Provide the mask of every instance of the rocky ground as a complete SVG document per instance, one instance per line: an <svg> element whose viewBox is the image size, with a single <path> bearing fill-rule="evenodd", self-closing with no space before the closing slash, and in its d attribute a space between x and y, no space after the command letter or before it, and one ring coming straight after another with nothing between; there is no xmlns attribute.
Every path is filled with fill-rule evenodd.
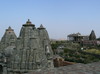
<svg viewBox="0 0 100 74"><path fill-rule="evenodd" d="M100 74L100 62L94 62L96 63L85 64L81 64L81 63L67 66L56 68L49 70L35 71L27 74Z"/></svg>

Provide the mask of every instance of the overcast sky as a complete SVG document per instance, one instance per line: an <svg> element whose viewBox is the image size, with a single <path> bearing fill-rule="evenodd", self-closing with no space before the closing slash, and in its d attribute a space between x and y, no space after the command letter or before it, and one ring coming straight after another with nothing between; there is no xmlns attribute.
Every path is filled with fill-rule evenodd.
<svg viewBox="0 0 100 74"><path fill-rule="evenodd" d="M98 38L100 35L100 0L0 0L0 38L2 37L6 29L10 26L15 30L15 32L17 35L18 37L21 28L22 26L22 24L26 23L27 19L30 19L32 23L36 25L36 27L39 27L41 23L42 25L43 23L44 28L45 26L49 34L50 38L57 39L66 39L68 34L72 33L76 33L79 32L83 35L89 35L92 29L94 30Z"/></svg>

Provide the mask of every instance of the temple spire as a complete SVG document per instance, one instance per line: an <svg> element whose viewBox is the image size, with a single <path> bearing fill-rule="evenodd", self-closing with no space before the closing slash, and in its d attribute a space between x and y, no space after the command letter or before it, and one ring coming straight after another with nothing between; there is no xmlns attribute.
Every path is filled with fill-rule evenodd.
<svg viewBox="0 0 100 74"><path fill-rule="evenodd" d="M10 25L8 28L9 29L11 29Z"/></svg>
<svg viewBox="0 0 100 74"><path fill-rule="evenodd" d="M89 35L89 40L96 40L96 36L94 30L92 30L90 36Z"/></svg>
<svg viewBox="0 0 100 74"><path fill-rule="evenodd" d="M26 22L27 23L22 25L25 26L33 26L35 29L35 24L32 24L29 18Z"/></svg>
<svg viewBox="0 0 100 74"><path fill-rule="evenodd" d="M41 24L39 28L37 29L45 29L42 24Z"/></svg>
<svg viewBox="0 0 100 74"><path fill-rule="evenodd" d="M9 26L7 30L6 28L6 31L13 31L13 29Z"/></svg>
<svg viewBox="0 0 100 74"><path fill-rule="evenodd" d="M31 22L29 18L28 21L27 20L26 24L31 24Z"/></svg>
<svg viewBox="0 0 100 74"><path fill-rule="evenodd" d="M41 23L40 28L44 28L42 24Z"/></svg>
<svg viewBox="0 0 100 74"><path fill-rule="evenodd" d="M30 19L27 20L30 21Z"/></svg>

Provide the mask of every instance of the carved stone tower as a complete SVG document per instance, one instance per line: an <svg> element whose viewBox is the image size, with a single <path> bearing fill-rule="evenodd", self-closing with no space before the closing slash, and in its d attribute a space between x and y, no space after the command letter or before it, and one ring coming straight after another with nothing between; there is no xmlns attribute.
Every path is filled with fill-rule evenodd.
<svg viewBox="0 0 100 74"><path fill-rule="evenodd" d="M15 46L15 43L17 38L15 34L13 29L10 27L7 28L9 29L6 29L5 33L2 38L1 41L0 46L0 50L4 50L6 48L10 46Z"/></svg>
<svg viewBox="0 0 100 74"><path fill-rule="evenodd" d="M96 40L96 36L94 30L92 30L90 36L89 35L89 40Z"/></svg>
<svg viewBox="0 0 100 74"><path fill-rule="evenodd" d="M15 47L12 52L14 53L11 55L14 55L10 57L10 60L8 65L9 69L7 70L11 73L10 74L19 72L19 73L28 72L34 70L40 70L49 68L53 68L54 67L53 64L53 53L51 48L48 34L46 30L42 25L38 28L34 27L36 26L29 21L31 20L28 20L25 25L24 23L21 29L19 37L17 39Z"/></svg>

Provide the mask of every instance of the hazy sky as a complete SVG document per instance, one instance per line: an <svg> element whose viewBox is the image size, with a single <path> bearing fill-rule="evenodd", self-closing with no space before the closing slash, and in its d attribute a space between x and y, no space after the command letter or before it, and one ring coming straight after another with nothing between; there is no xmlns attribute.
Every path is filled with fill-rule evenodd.
<svg viewBox="0 0 100 74"><path fill-rule="evenodd" d="M36 25L36 27L39 27L40 24L43 24L46 28L49 34L50 38L57 39L63 39L67 38L67 35L71 33L75 33L79 32L84 35L89 35L92 29L94 30L98 38L100 35L100 4L100 0L0 0L0 38L2 37L5 31L5 29L9 27L10 25L14 30L18 37L20 29L22 26L22 24L26 23L27 19L30 19L32 23Z"/></svg>

